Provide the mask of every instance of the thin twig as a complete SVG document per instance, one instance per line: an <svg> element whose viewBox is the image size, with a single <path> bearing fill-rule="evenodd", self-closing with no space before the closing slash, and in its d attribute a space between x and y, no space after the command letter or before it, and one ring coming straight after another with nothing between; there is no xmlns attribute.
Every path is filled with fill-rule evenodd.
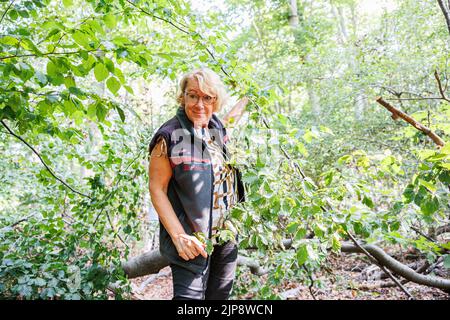
<svg viewBox="0 0 450 320"><path fill-rule="evenodd" d="M27 221L27 220L35 215L36 215L36 213L32 213L34 214L31 214L28 216L17 221L9 226L10 227L12 228L23 222Z"/></svg>
<svg viewBox="0 0 450 320"><path fill-rule="evenodd" d="M1 121L2 125L6 128L9 133L21 141L26 145L37 155L41 162L50 174L58 181L62 183L62 184L73 192L85 197L91 199L91 197L78 191L74 189L64 181L61 178L57 177L45 162L42 158L40 154L35 150L33 146L32 146L26 141L21 137L13 132L6 124L2 119Z"/></svg>
<svg viewBox="0 0 450 320"><path fill-rule="evenodd" d="M437 70L435 70L434 75L436 80L438 84L439 91L442 97L445 101L450 102L450 98L449 100L445 95L444 89L443 89L441 81Z"/></svg>
<svg viewBox="0 0 450 320"><path fill-rule="evenodd" d="M346 232L354 244L361 250L362 250L371 261L377 265L394 281L409 298L410 300L414 300L415 299L403 285L393 276L391 272L387 269L363 247L361 246L350 232L346 231Z"/></svg>
<svg viewBox="0 0 450 320"><path fill-rule="evenodd" d="M411 226L411 229L431 242L436 243L436 240L432 238L429 236L428 236L422 232L417 228L415 226Z"/></svg>
<svg viewBox="0 0 450 320"><path fill-rule="evenodd" d="M447 249L443 247L434 239L420 231L419 229L414 226L411 226L411 229L415 231L417 233L425 238L429 241L432 242L440 248L445 252L447 251Z"/></svg>
<svg viewBox="0 0 450 320"><path fill-rule="evenodd" d="M187 34L190 34L190 32L185 30L180 27L176 25L171 21L161 17L155 15L141 8L132 2L128 0L126 0L128 3L140 11L144 13L157 19L165 22L168 23L180 31Z"/></svg>
<svg viewBox="0 0 450 320"><path fill-rule="evenodd" d="M314 300L317 300L315 295L312 289L313 289L314 281L314 280L311 273L309 271L305 265L303 265L303 267L305 270L306 271L311 283L310 284L308 287L309 291L311 295Z"/></svg>
<svg viewBox="0 0 450 320"><path fill-rule="evenodd" d="M424 97L422 98L386 98L385 100L389 101L393 100L398 101L412 101L429 100L441 100L444 98L440 97Z"/></svg>
<svg viewBox="0 0 450 320"><path fill-rule="evenodd" d="M67 52L53 52L55 51L44 53L38 56L58 55L67 55L76 54L84 52L104 51L97 48L96 49L90 50L82 50ZM13 58L30 57L36 57L39 55L37 54L26 54L22 55L16 55L0 57L0 60L4 60Z"/></svg>
<svg viewBox="0 0 450 320"><path fill-rule="evenodd" d="M16 0L12 0L9 5L5 11L2 15L1 19L0 20L0 24L1 24L6 14L9 10L15 1Z"/></svg>

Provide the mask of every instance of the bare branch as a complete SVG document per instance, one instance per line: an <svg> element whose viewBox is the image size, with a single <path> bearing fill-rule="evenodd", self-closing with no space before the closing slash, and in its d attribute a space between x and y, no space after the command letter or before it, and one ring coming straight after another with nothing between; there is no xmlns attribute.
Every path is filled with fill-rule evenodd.
<svg viewBox="0 0 450 320"><path fill-rule="evenodd" d="M6 124L2 119L1 121L2 125L6 128L9 133L21 141L26 145L37 155L41 162L50 174L58 181L73 192L80 195L88 198L91 199L91 197L78 191L74 189L64 181L61 178L57 177L45 162L37 151L26 141L21 137L13 132Z"/></svg>
<svg viewBox="0 0 450 320"><path fill-rule="evenodd" d="M437 0L440 7L442 11L445 18L445 20L450 34L450 13L448 8L446 8L444 3L443 0ZM450 4L449 5L450 7Z"/></svg>
<svg viewBox="0 0 450 320"><path fill-rule="evenodd" d="M415 299L414 298L408 290L394 277L390 271L386 269L386 267L375 257L377 256L372 256L364 247L359 244L352 234L347 231L347 233L358 249L368 256L368 257L371 261L377 265L390 277L411 300Z"/></svg>
<svg viewBox="0 0 450 320"><path fill-rule="evenodd" d="M394 107L383 99L382 97L379 97L375 100L393 114L392 115L392 119L396 120L400 117L417 129L423 132L427 135L440 147L444 146L445 144L443 140L432 131L428 128L424 126L408 115Z"/></svg>
<svg viewBox="0 0 450 320"><path fill-rule="evenodd" d="M97 48L96 49L90 50L84 50L65 52L54 52L54 50L51 52L44 53L41 55L38 56L58 55L68 55L75 54L83 52L89 52L104 51ZM35 54L26 54L22 55L15 55L0 57L0 61L3 60L14 58L29 57L36 57L39 55Z"/></svg>
<svg viewBox="0 0 450 320"><path fill-rule="evenodd" d="M3 13L1 18L0 19L0 24L1 24L5 16L13 4L14 4L15 0L12 0L7 8L4 13Z"/></svg>
<svg viewBox="0 0 450 320"><path fill-rule="evenodd" d="M437 70L435 70L434 75L436 80L438 84L438 86L442 99L448 102L450 102L450 99L449 99L445 96L444 89L443 89L441 81Z"/></svg>
<svg viewBox="0 0 450 320"><path fill-rule="evenodd" d="M140 11L148 15L157 19L165 22L168 23L180 31L187 34L190 34L190 32L185 30L173 23L173 22L161 17L155 15L141 8L132 2L128 0L126 0L128 3Z"/></svg>

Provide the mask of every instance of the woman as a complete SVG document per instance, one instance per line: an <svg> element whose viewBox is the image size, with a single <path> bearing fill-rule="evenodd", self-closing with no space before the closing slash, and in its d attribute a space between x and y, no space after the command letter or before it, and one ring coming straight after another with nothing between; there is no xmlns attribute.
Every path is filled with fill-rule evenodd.
<svg viewBox="0 0 450 320"><path fill-rule="evenodd" d="M150 144L149 187L152 201L160 220L160 253L169 260L173 278L174 299L227 299L232 289L237 260L237 246L235 241L214 244L213 251L208 254L206 244L201 235L208 240L217 238L216 232L224 227L224 217L234 204L244 199L243 188L238 171L227 164L228 153L226 143L228 138L225 127L214 113L220 110L226 98L225 88L218 75L208 68L202 68L184 75L180 82L178 100L181 105L174 117L161 126L154 136ZM244 110L241 103L240 111ZM233 110L236 115L236 106Z"/></svg>

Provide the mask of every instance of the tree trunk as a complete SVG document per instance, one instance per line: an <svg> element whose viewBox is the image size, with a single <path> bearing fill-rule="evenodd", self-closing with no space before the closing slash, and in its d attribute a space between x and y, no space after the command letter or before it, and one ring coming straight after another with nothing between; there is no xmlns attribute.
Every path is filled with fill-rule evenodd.
<svg viewBox="0 0 450 320"><path fill-rule="evenodd" d="M444 15L448 30L450 35L450 2L449 0L447 5L446 5L443 0L437 0L440 7Z"/></svg>
<svg viewBox="0 0 450 320"><path fill-rule="evenodd" d="M408 280L419 284L438 288L447 292L450 291L450 280L438 277L420 274L409 267L396 260L387 254L380 248L374 245L366 245L361 246L366 250L382 265L399 275ZM156 273L160 270L168 265L168 261L160 255L159 248L133 258L121 265L128 278L133 278ZM253 260L247 257L238 256L238 265L244 266L248 266L253 273L259 275L267 274L268 270L261 267L258 261ZM362 253L362 249L350 243L342 243L341 252L350 253ZM292 243L291 239L283 241L284 249L289 249Z"/></svg>
<svg viewBox="0 0 450 320"><path fill-rule="evenodd" d="M290 10L289 19L289 23L291 27L296 28L298 27L299 23L298 11L297 4L297 0L290 0L289 8Z"/></svg>

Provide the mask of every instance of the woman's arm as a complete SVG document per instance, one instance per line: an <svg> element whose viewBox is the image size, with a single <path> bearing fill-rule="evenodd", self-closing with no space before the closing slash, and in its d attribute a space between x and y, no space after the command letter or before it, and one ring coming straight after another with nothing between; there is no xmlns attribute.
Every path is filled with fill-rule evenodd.
<svg viewBox="0 0 450 320"><path fill-rule="evenodd" d="M154 148L150 156L149 167L149 189L152 202L162 224L169 234L180 256L185 260L193 259L201 253L206 258L208 253L204 250L205 246L196 237L188 235L181 224L167 196L168 185L172 175L172 169L168 158L166 145L164 139L161 139Z"/></svg>

